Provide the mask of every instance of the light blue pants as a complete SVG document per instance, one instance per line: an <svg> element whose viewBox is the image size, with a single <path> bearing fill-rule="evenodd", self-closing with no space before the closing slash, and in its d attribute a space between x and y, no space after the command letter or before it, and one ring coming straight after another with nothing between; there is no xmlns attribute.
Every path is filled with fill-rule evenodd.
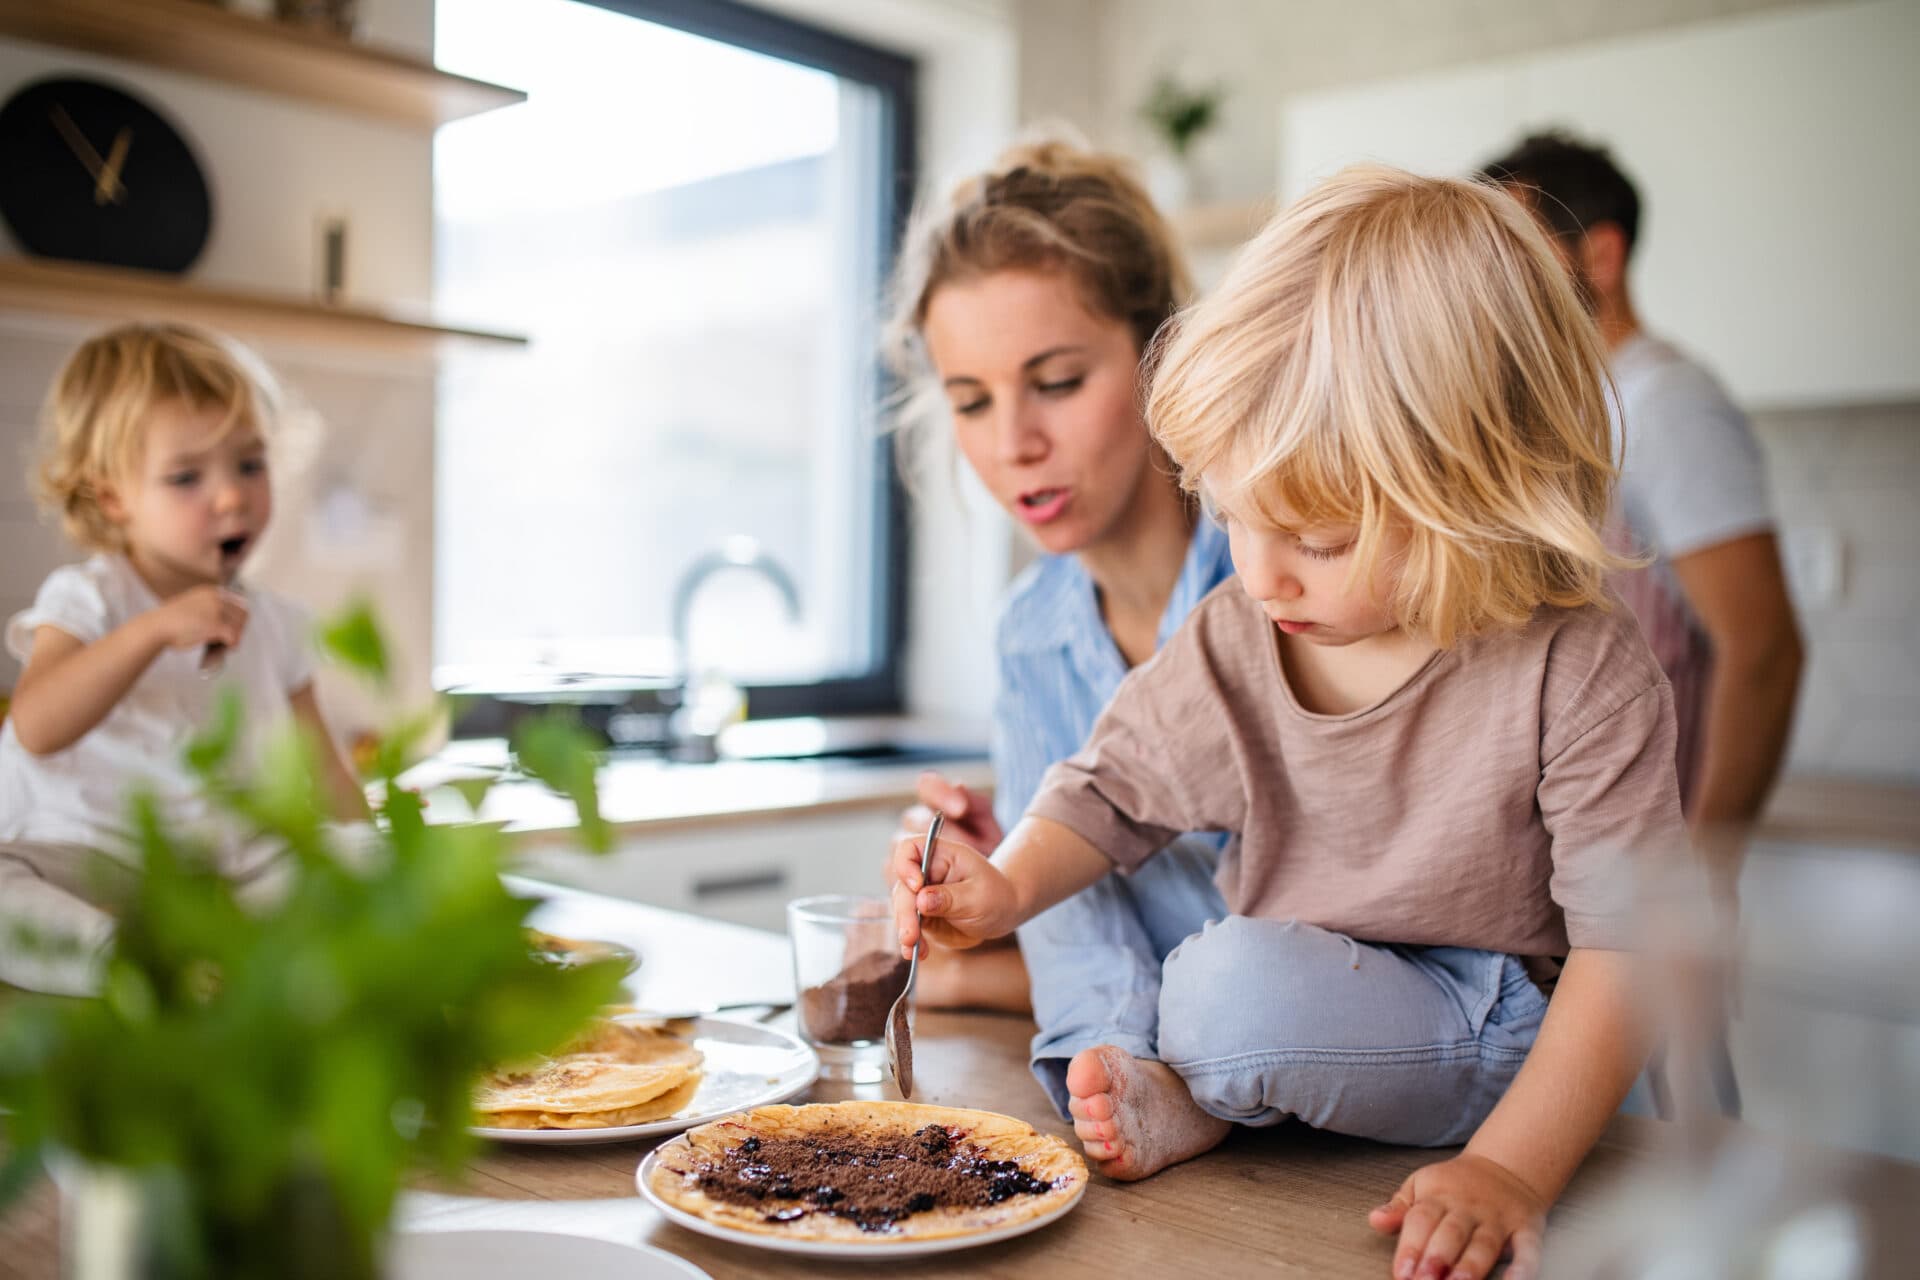
<svg viewBox="0 0 1920 1280"><path fill-rule="evenodd" d="M1213 880L1218 854L1205 838L1187 836L1175 841L1130 876L1111 873L1091 887L1033 918L1016 933L1029 975L1037 1032L1031 1047L1032 1070L1064 1117L1067 1103L1066 1068L1073 1055L1095 1045L1112 1044L1137 1057L1157 1058L1162 968L1169 954L1210 920L1224 919L1228 909Z"/></svg>
<svg viewBox="0 0 1920 1280"><path fill-rule="evenodd" d="M1208 905L1193 885L1194 860L1159 868L1175 849L1146 864L1202 913L1171 946L1159 947L1177 926L1169 898L1148 899L1144 874L1099 885L1038 918L1021 932L1040 1030L1032 1049L1035 1074L1065 1115L1065 1068L1073 1053L1103 1042L1166 1063L1183 1078L1198 1105L1214 1116L1250 1126L1269 1126L1291 1117L1330 1131L1407 1145L1452 1145L1468 1139L1504 1093L1527 1056L1546 1010L1546 1001L1516 957L1468 948L1377 946L1302 923L1226 916L1216 892ZM1125 899L1128 895L1142 909L1116 921ZM1078 949L1066 945L1076 924L1084 928Z"/></svg>

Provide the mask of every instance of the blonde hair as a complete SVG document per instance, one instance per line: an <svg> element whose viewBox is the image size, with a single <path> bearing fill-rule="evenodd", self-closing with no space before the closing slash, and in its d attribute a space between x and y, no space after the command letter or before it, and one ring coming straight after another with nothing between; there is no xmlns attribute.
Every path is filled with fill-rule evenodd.
<svg viewBox="0 0 1920 1280"><path fill-rule="evenodd" d="M280 416L280 392L270 372L250 350L221 335L177 323L125 324L92 337L77 349L59 372L46 404L42 447L34 474L34 488L41 503L60 517L64 530L75 543L90 550L123 550L123 535L101 506L101 487L126 480L141 463L145 427L153 411L164 402L179 401L195 409L224 411L222 434L245 422L266 437Z"/></svg>
<svg viewBox="0 0 1920 1280"><path fill-rule="evenodd" d="M922 341L922 330L933 295L943 286L1011 270L1059 271L1072 281L1089 312L1128 324L1142 352L1191 292L1190 276L1170 229L1125 160L1054 138L1021 143L1003 152L992 167L957 184L944 199L921 204L911 219L893 277L891 312L885 343L889 363L904 387L898 420L907 427L944 420L946 408Z"/></svg>
<svg viewBox="0 0 1920 1280"><path fill-rule="evenodd" d="M1627 563L1607 550L1601 532L1617 469L1605 397L1604 347L1571 281L1533 217L1513 197L1487 183L1424 178L1385 167L1362 165L1337 174L1271 222L1243 252L1218 290L1181 318L1153 354L1148 423L1192 490L1202 483L1223 503L1271 522L1355 523L1359 530L1350 582L1368 580L1392 525L1409 533L1391 613L1401 627L1440 646L1497 627L1523 624L1540 605L1605 604L1604 574Z"/></svg>

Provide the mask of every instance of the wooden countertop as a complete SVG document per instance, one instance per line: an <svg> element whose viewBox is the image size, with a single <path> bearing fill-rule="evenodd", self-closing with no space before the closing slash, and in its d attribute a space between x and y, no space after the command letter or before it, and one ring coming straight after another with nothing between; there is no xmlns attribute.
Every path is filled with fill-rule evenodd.
<svg viewBox="0 0 1920 1280"><path fill-rule="evenodd" d="M1134 1185L1095 1179L1080 1205L1059 1222L1014 1241L914 1261L916 1276L1047 1276L1051 1280L1110 1280L1115 1275L1385 1277L1392 1245L1368 1229L1364 1214L1435 1153L1347 1139L1292 1126L1236 1132L1220 1149ZM405 1229L508 1229L553 1231L650 1244L691 1260L718 1280L834 1274L873 1276L872 1266L796 1259L710 1239L667 1222L635 1194L634 1171L649 1142L586 1147L491 1146L474 1157L462 1187L408 1192L399 1217ZM514 881L548 899L535 917L544 927L627 942L644 955L631 994L656 1006L721 998L789 999L792 990L786 941L779 936L579 892ZM1006 1112L1071 1140L1026 1067L1030 1021L1005 1015L925 1012L918 1017L915 1064L927 1101ZM1647 1156L1665 1128L1655 1122L1618 1117L1555 1211L1548 1240L1576 1240L1600 1219L1610 1181ZM0 1275L49 1280L56 1275L57 1204L44 1184L0 1220ZM1920 1168L1887 1160L1847 1157L1871 1174L1889 1205L1920 1203ZM1920 1226L1897 1221L1875 1244L1883 1257L1908 1261L1920 1255ZM855 1095L854 1087L822 1082L802 1100L834 1100ZM860 1096L897 1096L890 1085L861 1087Z"/></svg>
<svg viewBox="0 0 1920 1280"><path fill-rule="evenodd" d="M1849 842L1904 849L1920 854L1920 786L1867 780L1809 775L1788 775L1777 784L1755 834L1759 839L1793 843L1835 844Z"/></svg>

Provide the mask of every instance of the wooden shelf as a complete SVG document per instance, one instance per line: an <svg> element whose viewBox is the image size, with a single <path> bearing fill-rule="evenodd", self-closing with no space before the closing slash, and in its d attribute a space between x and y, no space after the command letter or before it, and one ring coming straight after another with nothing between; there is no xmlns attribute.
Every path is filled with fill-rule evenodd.
<svg viewBox="0 0 1920 1280"><path fill-rule="evenodd" d="M1176 234L1189 249L1222 250L1235 248L1253 236L1276 209L1273 200L1262 200L1211 203L1191 206L1174 212L1170 219Z"/></svg>
<svg viewBox="0 0 1920 1280"><path fill-rule="evenodd" d="M431 353L449 342L523 346L528 340L523 336L441 325L350 306L330 306L305 299L200 285L170 275L41 259L0 258L0 309L87 316L113 320L170 319L202 324L248 336L377 349L401 353Z"/></svg>
<svg viewBox="0 0 1920 1280"><path fill-rule="evenodd" d="M325 32L228 11L207 0L0 0L0 35L128 60L331 107L342 111L425 128L526 100L519 90L443 72L418 57L367 45Z"/></svg>

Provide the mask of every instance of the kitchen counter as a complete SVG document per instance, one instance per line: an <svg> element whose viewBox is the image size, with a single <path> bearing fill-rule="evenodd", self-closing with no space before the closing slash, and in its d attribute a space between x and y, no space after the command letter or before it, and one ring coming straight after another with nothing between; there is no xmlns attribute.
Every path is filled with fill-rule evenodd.
<svg viewBox="0 0 1920 1280"><path fill-rule="evenodd" d="M1239 1130L1217 1151L1133 1185L1095 1178L1081 1204L1058 1223L1016 1240L914 1261L913 1274L932 1277L1048 1275L1053 1280L1106 1280L1115 1275L1386 1277L1392 1245L1367 1228L1365 1214L1435 1152L1346 1139L1290 1125L1268 1130ZM796 1259L714 1240L670 1224L634 1193L634 1169L651 1143L583 1147L489 1146L471 1160L462 1186L410 1191L398 1219L407 1230L502 1229L563 1232L652 1245L694 1261L717 1280L832 1274L873 1276L872 1267ZM535 918L544 927L633 944L643 956L633 997L655 1005L721 999L791 999L787 941L778 935L518 880L514 886L546 899ZM1004 1015L928 1012L917 1015L915 1066L926 1101L1006 1112L1069 1140L1071 1128L1058 1120L1025 1066L1031 1021ZM1657 1122L1617 1116L1552 1215L1547 1247L1577 1245L1606 1223L1612 1181L1647 1160L1664 1132ZM1920 1223L1893 1210L1920 1202L1920 1167L1882 1158L1821 1152L1869 1183L1877 1235L1871 1275L1893 1275L1920 1253ZM45 1183L0 1218L0 1275L52 1280L57 1268L58 1201ZM800 1101L856 1097L854 1087L821 1082ZM896 1097L890 1085L859 1087L857 1097Z"/></svg>
<svg viewBox="0 0 1920 1280"><path fill-rule="evenodd" d="M836 758L727 760L695 765L641 756L614 756L599 772L600 810L618 835L661 834L769 820L796 815L865 810L896 812L914 802L918 776L933 768L983 794L991 794L992 770L984 755L984 739L955 735L956 744L974 754L896 762ZM476 814L448 784L455 779L484 777L507 763L502 739L457 741L407 773L402 781L429 796L429 819L456 821L471 817L498 824L527 843L566 842L575 824L573 805L536 782L517 780L495 785Z"/></svg>
<svg viewBox="0 0 1920 1280"><path fill-rule="evenodd" d="M1757 839L1806 844L1856 843L1920 853L1920 786L1813 775L1790 775L1780 780L1757 827Z"/></svg>

